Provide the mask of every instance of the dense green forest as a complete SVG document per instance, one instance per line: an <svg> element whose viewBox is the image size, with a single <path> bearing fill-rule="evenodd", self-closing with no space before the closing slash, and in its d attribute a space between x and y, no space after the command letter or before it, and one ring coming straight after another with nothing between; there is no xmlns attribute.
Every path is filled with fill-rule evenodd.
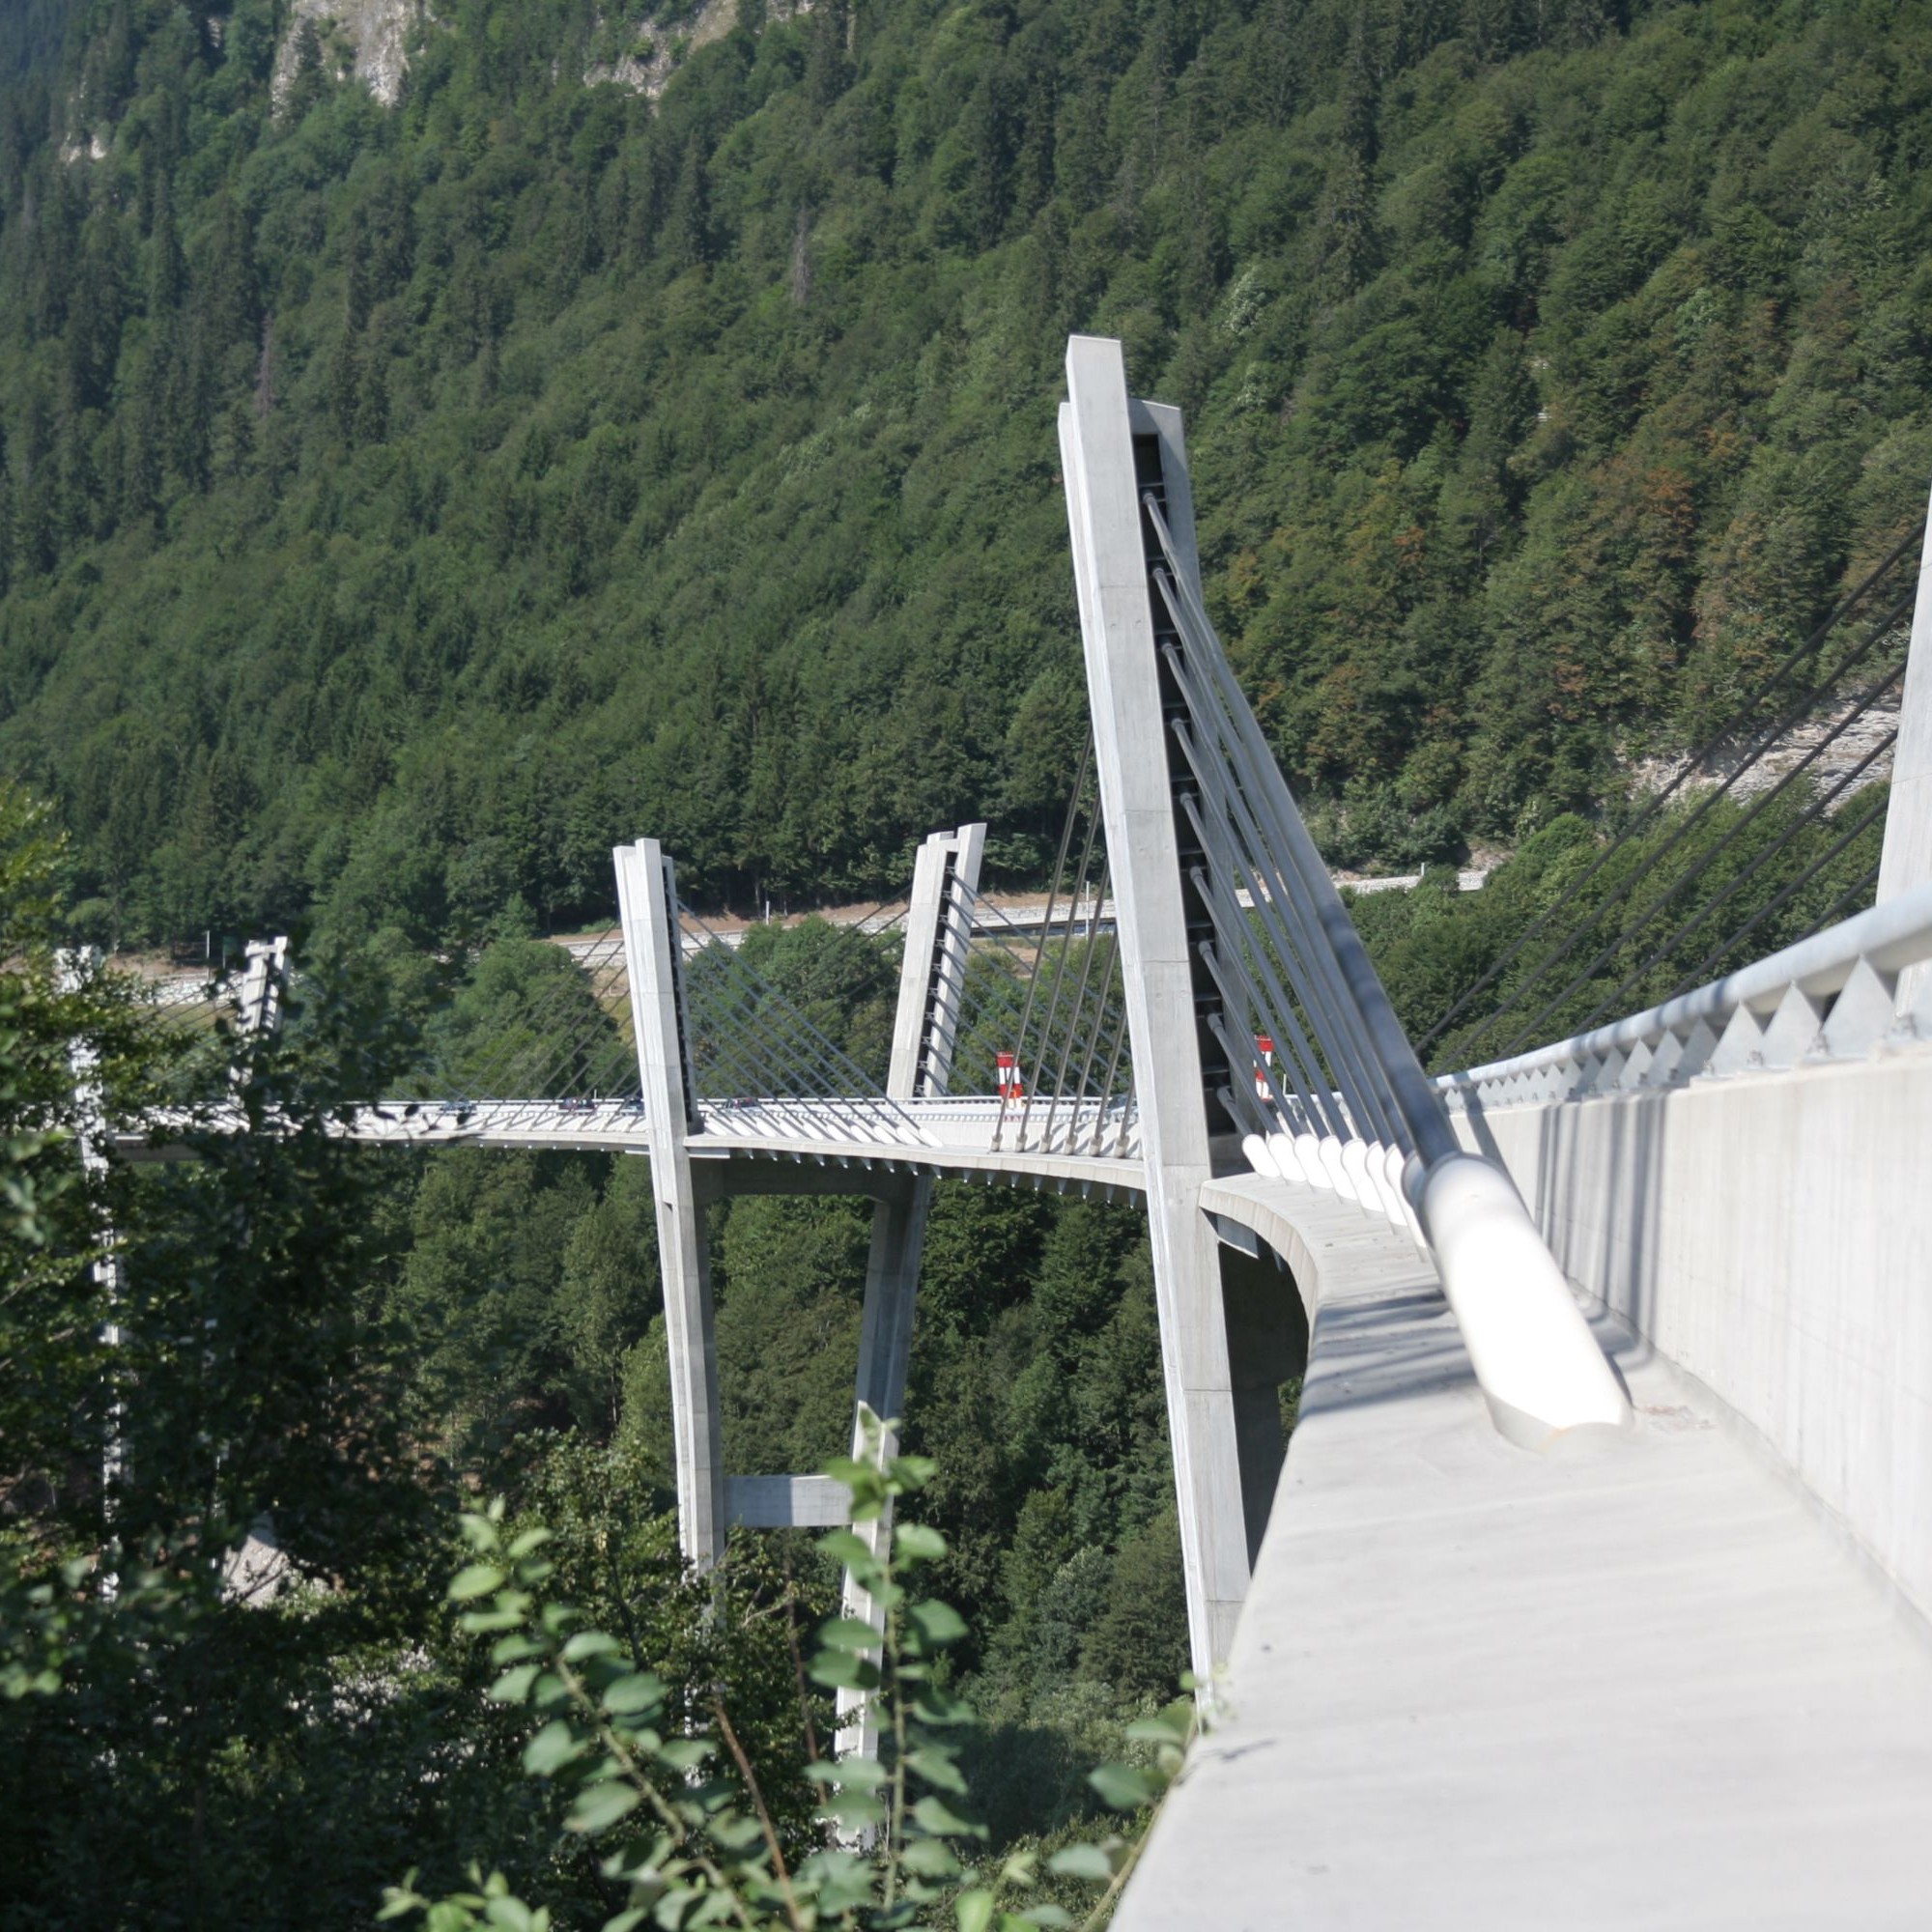
<svg viewBox="0 0 1932 1932"><path fill-rule="evenodd" d="M96 0L0 102L0 353L6 358L0 759L58 803L75 834L82 925L122 942L281 926L311 908L329 925L432 934L486 921L517 894L546 922L609 911L609 845L658 834L711 901L895 888L919 834L984 814L1008 876L1037 869L1083 726L1052 418L1066 330L1120 332L1136 384L1188 410L1211 600L1274 741L1339 862L1438 858L1613 799L1632 756L1736 708L1743 682L1846 573L1912 521L1931 471L1925 292L1932 20L1919 4L1633 5L1611 0L1062 0L1046 4L674 10L661 19L575 0L468 0L419 23L394 107L339 72L341 49L258 1ZM657 99L582 77L643 44L685 55Z"/></svg>
<svg viewBox="0 0 1932 1932"><path fill-rule="evenodd" d="M1781 892L1751 952L1802 932L1858 890L1877 836L1802 824L1803 793L1755 821L1677 811L1597 868L1637 761L1739 719L1765 666L1920 514L1932 458L1926 297L1932 8L1906 4L1653 6L1607 0L1050 0L968 6L463 0L416 19L397 99L377 101L305 6L39 0L0 18L0 768L50 803L0 790L0 1857L28 1925L358 1924L412 1862L439 1888L486 1856L574 1925L610 1907L441 1600L459 1507L492 1493L554 1531L558 1586L665 1673L693 1721L722 1686L790 1847L810 1839L803 1759L833 1719L796 1662L836 1594L836 1570L802 1538L739 1537L721 1600L676 1563L661 1293L646 1164L605 1154L359 1151L328 1141L327 1110L433 1061L456 1072L542 1013L569 969L544 928L611 915L610 845L655 833L704 903L900 890L921 834L984 815L1000 878L1048 867L1085 727L1052 420L1068 329L1122 334L1136 386L1186 409L1210 601L1238 670L1333 862L1375 866L1514 847L1484 892L1387 894L1354 907L1403 1017L1447 1065L1666 993ZM921 1506L948 1543L935 1584L971 1627L945 1668L985 1719L966 1758L996 1846L1067 1827L1094 1804L1082 1772L1176 1690L1187 1653L1151 1278L1136 1209L942 1183L925 1249L905 1439L937 1465ZM727 1466L808 1470L845 1447L869 1215L860 1202L743 1199L711 1219ZM283 1039L172 1060L117 990L59 991L52 947L306 927L299 994ZM202 1134L195 1161L84 1176L36 1123L73 1112L72 1037L94 1040L116 1102L278 1107L299 1126L284 1143ZM757 969L862 1065L879 1058L895 948L814 923L759 935ZM298 1578L269 1606L210 1592L224 1553L266 1519ZM120 1303L88 1265L106 1224L125 1241ZM1552 972L1525 935L1602 923ZM120 1538L120 1597L71 1572ZM630 59L669 75L658 96L594 77ZM1624 916L1681 881L1685 897L1640 932Z"/></svg>

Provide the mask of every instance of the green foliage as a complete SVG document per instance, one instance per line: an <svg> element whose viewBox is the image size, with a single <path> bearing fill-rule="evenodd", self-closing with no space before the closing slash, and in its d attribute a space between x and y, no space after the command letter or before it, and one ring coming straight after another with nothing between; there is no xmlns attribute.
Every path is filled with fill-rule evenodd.
<svg viewBox="0 0 1932 1932"><path fill-rule="evenodd" d="M732 32L693 46L678 12L603 14L561 0L475 0L419 32L401 101L380 109L305 27L273 101L276 10L253 0L206 20L158 0L97 0L50 73L45 10L25 9L0 107L0 758L60 801L94 931L123 941L285 925L305 908L341 932L476 930L518 895L539 923L610 914L609 847L649 829L708 903L900 889L912 841L934 825L988 814L999 866L1037 873L1079 739L1079 684L1051 416L1068 329L1122 333L1136 386L1187 408L1210 602L1270 734L1336 856L1363 865L1440 859L1621 797L1634 760L1737 711L1768 658L1917 516L1932 456L1927 411L1924 5L1202 3L1125 10L1069 0L947 14L913 7L744 13ZM670 62L658 100L583 75L638 45Z"/></svg>
<svg viewBox="0 0 1932 1932"><path fill-rule="evenodd" d="M1007 1932L1076 1922L1061 1904L1037 1896L1042 1876L1102 1889L1089 1925L1100 1924L1133 1861L1122 1838L1010 1855L995 1867L968 1862L987 1830L973 1815L960 1749L975 1715L948 1687L947 1656L967 1627L950 1604L918 1594L923 1570L946 1555L945 1538L929 1526L893 1520L895 1504L926 1487L934 1468L924 1458L884 1455L884 1428L867 1413L865 1454L826 1465L853 1493L852 1527L820 1539L820 1554L844 1567L880 1622L841 1615L821 1625L810 1678L858 1699L882 1739L879 1756L812 1761L807 1769L824 1796L822 1821L842 1833L790 1859L721 1684L695 1723L633 1633L623 1641L553 1594L559 1578L545 1526L513 1529L501 1499L462 1520L473 1558L449 1583L465 1632L494 1637L489 1699L525 1715L524 1771L559 1793L563 1831L595 1850L612 1906L604 1932L713 1923L879 1931L934 1922L937 1908L964 1932ZM469 1889L432 1898L418 1889L416 1872L387 1892L381 1918L421 1918L431 1932L488 1925L547 1928L551 1911L523 1902L501 1872L476 1867ZM1132 1734L1153 1753L1151 1769L1112 1762L1091 1775L1102 1803L1129 1813L1151 1805L1179 1768L1189 1726L1183 1710L1137 1723Z"/></svg>

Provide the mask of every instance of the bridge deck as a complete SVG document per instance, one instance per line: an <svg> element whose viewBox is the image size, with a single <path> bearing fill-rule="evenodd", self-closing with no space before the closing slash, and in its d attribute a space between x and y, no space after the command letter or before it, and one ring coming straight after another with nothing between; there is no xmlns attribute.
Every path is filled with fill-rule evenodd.
<svg viewBox="0 0 1932 1932"><path fill-rule="evenodd" d="M1119 1932L1164 1928L1383 1927L1924 1927L1932 1918L1925 1843L1932 1817L1932 1645L1808 1501L1731 1424L1714 1396L1637 1343L1605 1333L1640 1413L1637 1432L1525 1454L1494 1434L1427 1264L1346 1207L1282 1183L1222 1184L1220 1208L1302 1252L1321 1297L1303 1407L1224 1689L1228 1709L1172 1799L1116 1921Z"/></svg>

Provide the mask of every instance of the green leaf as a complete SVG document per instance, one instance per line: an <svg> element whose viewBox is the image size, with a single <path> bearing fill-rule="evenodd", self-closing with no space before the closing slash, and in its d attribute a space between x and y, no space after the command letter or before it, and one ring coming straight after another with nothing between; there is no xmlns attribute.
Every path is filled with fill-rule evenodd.
<svg viewBox="0 0 1932 1932"><path fill-rule="evenodd" d="M603 1695L604 1708L613 1714L626 1716L656 1709L664 1700L667 1690L663 1681L654 1672L631 1673L618 1678L606 1689Z"/></svg>
<svg viewBox="0 0 1932 1932"><path fill-rule="evenodd" d="M618 1653L622 1648L614 1637L603 1632L587 1631L573 1635L565 1644L561 1653L564 1660L573 1662L591 1658Z"/></svg>
<svg viewBox="0 0 1932 1932"><path fill-rule="evenodd" d="M850 1567L876 1563L877 1559L863 1539L848 1530L836 1530L820 1538L816 1546L819 1552L841 1566Z"/></svg>
<svg viewBox="0 0 1932 1932"><path fill-rule="evenodd" d="M1075 1923L1072 1918L1063 1907L1050 1903L1041 1903L1025 1909L1014 1916L1015 1922L1045 1927L1066 1927Z"/></svg>
<svg viewBox="0 0 1932 1932"><path fill-rule="evenodd" d="M605 1921L602 1932L632 1932L634 1928L643 1923L649 1915L649 1907L636 1907L621 1913Z"/></svg>
<svg viewBox="0 0 1932 1932"><path fill-rule="evenodd" d="M952 1752L945 1747L929 1745L907 1754L906 1766L926 1783L942 1791L962 1795L968 1791L967 1781L954 1761Z"/></svg>
<svg viewBox="0 0 1932 1932"><path fill-rule="evenodd" d="M854 1788L876 1788L890 1776L889 1769L877 1759L854 1755L837 1760L820 1760L804 1767L804 1776L812 1782Z"/></svg>
<svg viewBox="0 0 1932 1932"><path fill-rule="evenodd" d="M984 1838L987 1834L986 1827L964 1818L954 1812L938 1797L929 1795L922 1798L912 1808L911 1817L921 1830L934 1836L971 1836Z"/></svg>
<svg viewBox="0 0 1932 1932"><path fill-rule="evenodd" d="M877 1649L881 1641L880 1633L865 1620L840 1616L828 1622L817 1632L818 1643L846 1651L859 1652Z"/></svg>
<svg viewBox="0 0 1932 1932"><path fill-rule="evenodd" d="M992 1891L980 1889L961 1892L955 1903L955 1914L959 1932L987 1932L992 1923L995 1910L995 1897Z"/></svg>
<svg viewBox="0 0 1932 1932"><path fill-rule="evenodd" d="M534 1549L552 1539L553 1531L541 1526L536 1526L519 1534L509 1545L506 1553L511 1560L518 1560L527 1555Z"/></svg>
<svg viewBox="0 0 1932 1932"><path fill-rule="evenodd" d="M1108 1763L1095 1768L1089 1776L1088 1782L1110 1807L1122 1810L1132 1810L1151 1803L1155 1795L1154 1788L1145 1774L1136 1768L1122 1763Z"/></svg>
<svg viewBox="0 0 1932 1932"><path fill-rule="evenodd" d="M942 1838L919 1838L906 1843L901 1855L901 1861L905 1868L926 1878L941 1879L956 1877L961 1869L957 1859Z"/></svg>
<svg viewBox="0 0 1932 1932"><path fill-rule="evenodd" d="M490 1687L487 1695L493 1701L509 1704L524 1702L532 1683L542 1669L540 1662L527 1662L517 1665L506 1671Z"/></svg>
<svg viewBox="0 0 1932 1932"><path fill-rule="evenodd" d="M524 1764L526 1774L537 1776L549 1776L582 1754L585 1746L575 1734L570 1724L561 1719L554 1719L546 1724L531 1737L525 1749Z"/></svg>
<svg viewBox="0 0 1932 1932"><path fill-rule="evenodd" d="M913 1715L923 1723L940 1726L957 1726L972 1723L976 1718L971 1705L964 1700L941 1690L926 1689L913 1705Z"/></svg>
<svg viewBox="0 0 1932 1932"><path fill-rule="evenodd" d="M697 1769L711 1755L714 1747L710 1741L699 1739L674 1739L660 1745L657 1755L661 1761L681 1772Z"/></svg>
<svg viewBox="0 0 1932 1932"><path fill-rule="evenodd" d="M951 1605L935 1600L927 1600L910 1606L906 1613L926 1643L935 1647L942 1647L957 1641L967 1635L968 1628L963 1618Z"/></svg>
<svg viewBox="0 0 1932 1932"><path fill-rule="evenodd" d="M823 1812L850 1832L883 1823L887 1815L885 1806L874 1798L860 1792L840 1792L826 1804Z"/></svg>
<svg viewBox="0 0 1932 1932"><path fill-rule="evenodd" d="M1129 1739L1183 1747L1187 1740L1187 1731L1163 1718L1158 1717L1138 1719L1126 1725L1125 1736Z"/></svg>
<svg viewBox="0 0 1932 1932"><path fill-rule="evenodd" d="M1047 1860L1047 1869L1058 1875L1102 1884L1110 1882L1114 1874L1113 1861L1099 1846L1091 1844L1074 1844L1052 1853Z"/></svg>
<svg viewBox="0 0 1932 1932"><path fill-rule="evenodd" d="M564 1821L566 1830L584 1835L595 1835L609 1829L635 1809L642 1801L640 1792L621 1781L611 1780L586 1786L579 1795L575 1805Z"/></svg>
<svg viewBox="0 0 1932 1932"><path fill-rule="evenodd" d="M449 1585L448 1600L454 1602L468 1602L497 1591L506 1580L504 1572L492 1565L479 1563L467 1566L457 1574Z"/></svg>
<svg viewBox="0 0 1932 1932"><path fill-rule="evenodd" d="M922 1561L936 1560L945 1556L948 1547L945 1538L938 1530L924 1524L907 1523L898 1526L895 1532L895 1549L901 1561Z"/></svg>
<svg viewBox="0 0 1932 1932"><path fill-rule="evenodd" d="M829 1688L869 1690L877 1689L881 1681L879 1667L869 1661L850 1654L828 1650L820 1653L813 1660L807 1672L812 1681Z"/></svg>
<svg viewBox="0 0 1932 1932"><path fill-rule="evenodd" d="M506 1932L535 1932L535 1917L528 1906L519 1899L507 1895L491 1899L485 1909L484 1918L486 1923L506 1928Z"/></svg>

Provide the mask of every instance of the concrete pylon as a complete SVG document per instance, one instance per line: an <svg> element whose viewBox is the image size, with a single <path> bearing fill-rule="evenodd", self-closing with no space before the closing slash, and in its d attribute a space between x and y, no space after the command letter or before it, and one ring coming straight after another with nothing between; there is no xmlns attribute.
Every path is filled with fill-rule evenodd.
<svg viewBox="0 0 1932 1932"><path fill-rule="evenodd" d="M1926 538L1921 559L1889 797L1876 904L1932 881L1932 510L1928 510ZM1923 963L1905 967L1895 988L1897 1011L1909 1013L1932 973Z"/></svg>
<svg viewBox="0 0 1932 1932"><path fill-rule="evenodd" d="M971 900L978 888L986 826L977 823L928 836L918 853L907 918L887 1090L890 1098L902 1103L947 1091L971 938ZM851 1451L855 1460L867 1453L867 1411L881 1423L895 1423L903 1411L919 1270L932 1184L928 1177L912 1177L875 1202L865 1294ZM879 1740L868 1701L857 1692L839 1691L838 1754L875 1756ZM847 1574L844 1585L844 1614L883 1629L883 1612ZM879 1555L892 1527L890 1514L875 1522L855 1525L855 1532ZM896 1428L883 1431L876 1451L887 1458L897 1452Z"/></svg>
<svg viewBox="0 0 1932 1932"><path fill-rule="evenodd" d="M1060 435L1101 803L1117 911L1141 1136L1194 1670L1202 1684L1227 1656L1250 1572L1237 1428L1216 1233L1198 1201L1211 1176L1210 1136L1228 1068L1205 1020L1213 1009L1212 985L1202 986L1189 929L1208 924L1205 909L1189 905L1175 788L1183 777L1166 722L1178 697L1161 665L1151 570L1151 537L1139 501L1144 487L1163 493L1167 524L1180 554L1192 560L1194 533L1179 412L1129 399L1121 344L1108 338L1070 337Z"/></svg>
<svg viewBox="0 0 1932 1932"><path fill-rule="evenodd" d="M704 1207L695 1186L686 1139L696 1116L682 991L682 959L673 866L657 840L645 838L613 853L651 1165L669 1361L680 1544L686 1558L701 1569L711 1568L723 1553L726 1517L717 1352Z"/></svg>

